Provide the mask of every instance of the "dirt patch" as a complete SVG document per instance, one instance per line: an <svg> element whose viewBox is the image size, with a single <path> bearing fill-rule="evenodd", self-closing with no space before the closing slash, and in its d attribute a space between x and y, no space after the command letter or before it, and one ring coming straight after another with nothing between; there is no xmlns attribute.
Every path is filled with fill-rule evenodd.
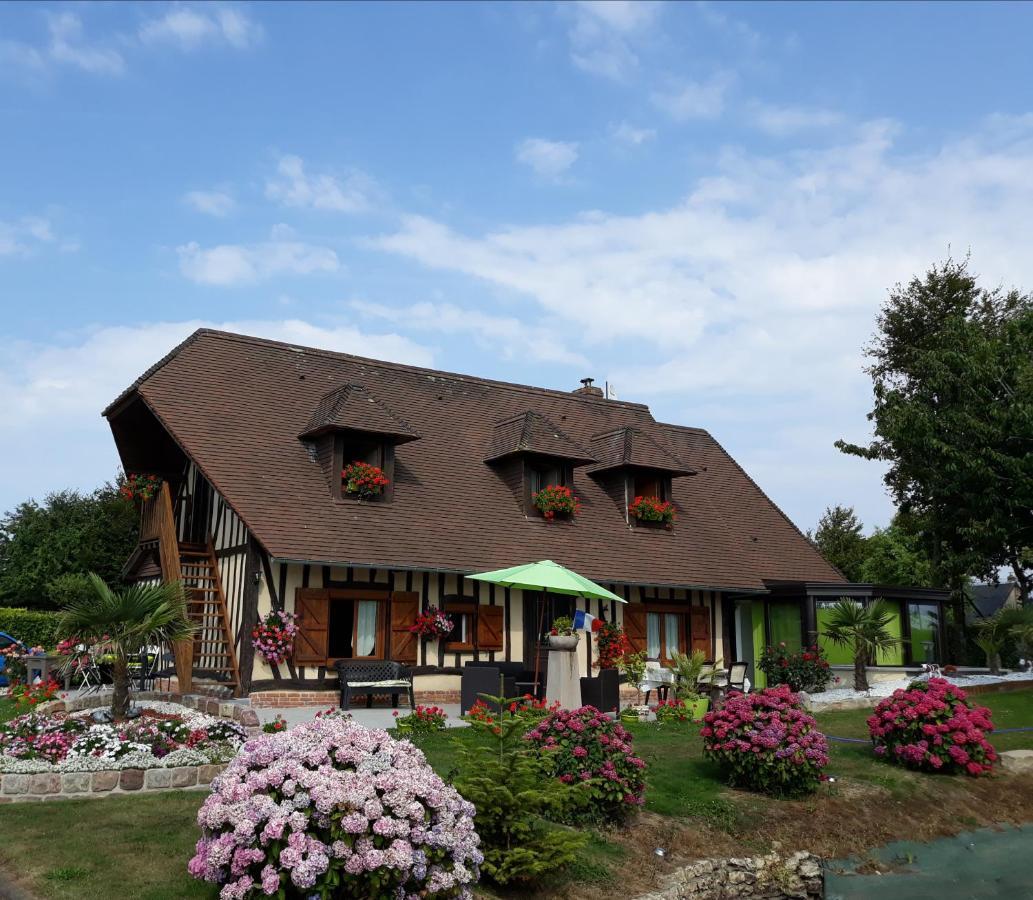
<svg viewBox="0 0 1033 900"><path fill-rule="evenodd" d="M665 874L696 859L751 855L768 852L776 841L786 853L804 849L825 858L867 857L869 849L898 840L928 841L984 826L1028 823L1033 802L1033 779L1004 775L978 779L910 774L912 791L895 793L877 786L855 783L820 792L807 800L775 801L728 789L721 795L739 814L733 819L722 819L722 828L700 818L677 819L644 813L632 826L605 835L624 850L624 860L611 883L577 884L549 895L574 900L608 900L638 896L657 888ZM658 847L665 851L663 858L654 853Z"/></svg>

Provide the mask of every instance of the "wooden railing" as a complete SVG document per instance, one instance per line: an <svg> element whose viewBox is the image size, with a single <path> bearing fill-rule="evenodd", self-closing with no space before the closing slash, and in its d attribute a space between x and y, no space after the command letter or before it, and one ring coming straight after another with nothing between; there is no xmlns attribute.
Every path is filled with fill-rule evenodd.
<svg viewBox="0 0 1033 900"><path fill-rule="evenodd" d="M160 533L160 511L162 503L161 489L153 497L143 502L141 510L140 530L139 539L141 543L159 539Z"/></svg>
<svg viewBox="0 0 1033 900"><path fill-rule="evenodd" d="M168 482L163 480L159 493L144 506L141 523L141 541L146 526L152 527L159 543L159 555L164 582L182 583L183 579L178 540L171 495ZM190 692L192 685L193 639L173 643L173 648L179 691L183 693Z"/></svg>

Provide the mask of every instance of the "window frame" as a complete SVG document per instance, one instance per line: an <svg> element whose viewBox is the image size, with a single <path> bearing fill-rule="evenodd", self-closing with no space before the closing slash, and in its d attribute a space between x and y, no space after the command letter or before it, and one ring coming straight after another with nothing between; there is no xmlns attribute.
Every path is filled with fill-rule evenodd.
<svg viewBox="0 0 1033 900"><path fill-rule="evenodd" d="M334 499L352 503L390 503L394 496L394 467L395 445L382 436L357 432L340 432L334 435L333 468ZM370 499L359 499L344 492L344 481L340 474L347 465L356 460L366 462L381 468L389 482L380 495ZM370 463L370 458L377 460Z"/></svg>
<svg viewBox="0 0 1033 900"><path fill-rule="evenodd" d="M442 608L445 613L451 617L461 617L467 619L467 631L468 641L453 641L447 638L444 642L444 651L449 652L475 651L476 647L477 623L477 611L478 603L464 600L447 600L443 601ZM458 626L458 618L454 624Z"/></svg>
<svg viewBox="0 0 1033 900"><path fill-rule="evenodd" d="M674 663L667 655L667 615L675 615L679 618L678 654L686 654L691 645L689 608L685 606L666 604L643 603L646 616L646 650L648 659L657 661L664 666L670 666ZM659 656L653 657L648 655L648 628L649 616L654 614L660 616L660 630L659 634L660 652Z"/></svg>
<svg viewBox="0 0 1033 900"><path fill-rule="evenodd" d="M544 519L544 514L534 505L533 496L538 490L551 485L568 487L574 491L574 481L573 466L568 462L556 457L537 456L527 456L523 461L524 504L525 516ZM554 481L546 479L540 487L536 488L534 483L537 475L542 472L557 472L558 479Z"/></svg>
<svg viewBox="0 0 1033 900"><path fill-rule="evenodd" d="M353 603L352 644L353 651L357 644L358 630L358 603L362 601L377 602L376 636L374 654L366 656L333 656L329 654L329 624L330 610L327 611L328 627L327 665L332 667L337 660L385 660L389 651L389 637L386 626L386 621L389 593L385 591L379 591L345 588L330 588L328 592L328 604L346 601Z"/></svg>

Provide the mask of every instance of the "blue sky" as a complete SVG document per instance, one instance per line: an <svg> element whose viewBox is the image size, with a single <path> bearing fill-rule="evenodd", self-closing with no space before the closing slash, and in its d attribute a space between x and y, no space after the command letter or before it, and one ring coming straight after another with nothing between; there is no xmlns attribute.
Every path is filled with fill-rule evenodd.
<svg viewBox="0 0 1033 900"><path fill-rule="evenodd" d="M811 527L829 503L853 504L869 526L885 524L891 512L876 466L839 455L835 438L864 439L871 394L861 355L887 288L952 252L966 253L988 283L1033 287L1029 216L1033 194L1033 63L1028 52L1033 6L1026 4L609 4L0 4L0 403L0 509L64 486L88 488L113 475L118 461L100 411L127 383L199 324L566 390L588 375L615 383L620 398L649 402L658 419L709 428L801 527Z"/></svg>

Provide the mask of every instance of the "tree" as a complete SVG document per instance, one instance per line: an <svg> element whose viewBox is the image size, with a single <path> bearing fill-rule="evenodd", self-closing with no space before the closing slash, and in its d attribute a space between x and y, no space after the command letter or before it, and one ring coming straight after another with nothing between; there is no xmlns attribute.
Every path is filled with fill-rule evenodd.
<svg viewBox="0 0 1033 900"><path fill-rule="evenodd" d="M1001 653L1012 639L1026 644L1033 635L1033 607L1001 609L992 616L976 624L975 644L985 653L987 665L992 675L999 675L1001 671Z"/></svg>
<svg viewBox="0 0 1033 900"><path fill-rule="evenodd" d="M886 529L876 529L865 541L864 558L859 568L861 581L867 583L904 586L935 586L935 575L931 562L922 545L921 535L902 524L900 516L896 516Z"/></svg>
<svg viewBox="0 0 1033 900"><path fill-rule="evenodd" d="M40 609L57 609L74 598L89 596L85 578L87 572L95 571L108 583L118 584L121 569L136 545L138 533L138 514L132 502L121 496L117 484L108 483L88 495L69 490L52 493L40 504L33 500L24 502L0 520L0 605Z"/></svg>
<svg viewBox="0 0 1033 900"><path fill-rule="evenodd" d="M860 574L865 557L865 548L866 540L862 532L863 527L852 507L837 506L826 508L813 535L809 531L807 536L817 547L826 559L840 570L849 581L854 582L862 580Z"/></svg>
<svg viewBox="0 0 1033 900"><path fill-rule="evenodd" d="M130 679L129 662L148 645L164 645L190 638L195 629L188 618L184 593L180 583L137 584L115 592L95 573L90 573L91 596L75 600L64 609L58 625L59 635L63 638L77 638L114 656L112 669L113 681L112 716L116 719L122 718L128 713Z"/></svg>
<svg viewBox="0 0 1033 900"><path fill-rule="evenodd" d="M865 447L837 440L836 446L844 452L888 463L885 480L900 510L923 524L921 539L932 562L932 581L952 589L954 621L964 621L964 584L968 574L992 578L1000 565L1012 566L1026 603L1033 581L1029 549L1033 544L1033 299L1016 291L981 290L964 262L948 261L893 289L878 318L878 331L867 351L872 364L866 370L873 380L874 406L868 417L874 426L875 439Z"/></svg>
<svg viewBox="0 0 1033 900"><path fill-rule="evenodd" d="M842 598L832 607L824 624L824 634L827 639L840 646L847 647L852 651L854 666L854 690L859 691L869 691L866 674L866 667L880 652L892 649L899 641L887 630L894 613L881 599L867 606L847 598Z"/></svg>

